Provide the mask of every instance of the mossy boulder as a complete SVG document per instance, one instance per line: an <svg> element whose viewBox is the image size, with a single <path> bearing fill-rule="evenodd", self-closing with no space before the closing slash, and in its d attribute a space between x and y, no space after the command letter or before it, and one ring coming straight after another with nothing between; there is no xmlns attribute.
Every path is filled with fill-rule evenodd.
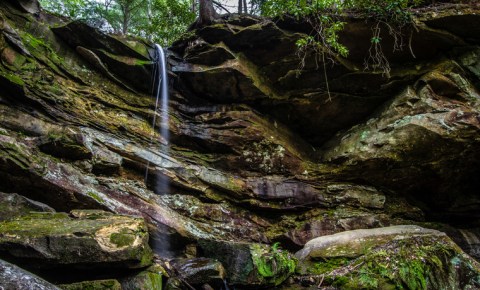
<svg viewBox="0 0 480 290"><path fill-rule="evenodd" d="M326 268L322 271L317 272L316 277L322 277L321 286L326 287L333 286L342 289L433 289L478 289L480 285L480 268L478 263L466 254L446 236L440 237L425 235L421 236L414 236L408 239L392 240L380 246L376 247L361 257L341 263L334 267ZM318 285L319 281L311 275L310 284ZM324 261L317 261L320 269L322 264L331 263L331 259Z"/></svg>
<svg viewBox="0 0 480 290"><path fill-rule="evenodd" d="M395 239L407 239L415 236L424 235L443 237L445 234L436 230L426 229L418 226L408 225L395 226L380 228L351 230L353 231L346 231L331 235L316 238L306 243L303 249L296 253L296 257L301 261L305 260L323 258L335 258L339 257L354 258L365 254L373 248Z"/></svg>
<svg viewBox="0 0 480 290"><path fill-rule="evenodd" d="M227 281L234 285L265 286L275 286L279 285L283 282L294 272L296 264L296 259L289 253L279 248L278 244L271 246L263 244L233 242L225 241L210 241L204 240L199 243L206 257L217 259L224 265L227 272Z"/></svg>
<svg viewBox="0 0 480 290"><path fill-rule="evenodd" d="M62 288L62 289L67 290L123 290L121 285L118 281L113 279L108 279L110 280L103 280L85 281L69 284L62 284L58 286Z"/></svg>
<svg viewBox="0 0 480 290"><path fill-rule="evenodd" d="M141 290L145 289L154 290L163 290L163 278L165 271L160 265L154 264L154 265L134 275L121 279L122 290Z"/></svg>
<svg viewBox="0 0 480 290"><path fill-rule="evenodd" d="M480 286L480 268L478 263L464 252L449 238L442 232L426 229L416 226L394 226L394 227L349 231L329 236L320 237L306 244L305 248L296 254L300 260L297 272L305 276L299 280L317 285L319 277L323 277L319 284L326 287L333 286L343 289L475 289Z"/></svg>
<svg viewBox="0 0 480 290"><path fill-rule="evenodd" d="M91 212L83 210L74 212L70 215L63 213L36 213L12 220L0 223L0 253L7 254L32 267L44 268L67 267L91 267L136 268L148 266L152 263L152 252L148 244L148 235L146 225L142 219L116 215L98 211Z"/></svg>

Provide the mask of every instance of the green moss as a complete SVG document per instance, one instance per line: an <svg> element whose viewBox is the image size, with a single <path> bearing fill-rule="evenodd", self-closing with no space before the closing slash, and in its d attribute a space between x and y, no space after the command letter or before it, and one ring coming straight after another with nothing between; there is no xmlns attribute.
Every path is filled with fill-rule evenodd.
<svg viewBox="0 0 480 290"><path fill-rule="evenodd" d="M331 272L327 274L326 283L345 289L409 289L413 290L422 289L456 289L459 282L468 285L476 285L480 279L479 270L460 254L460 250L447 238L428 237L416 237L406 240L393 241L381 247L374 249L369 253L347 264L347 268L354 269L346 275L336 277L333 266ZM463 278L467 277L467 281L459 281L458 271L462 272Z"/></svg>
<svg viewBox="0 0 480 290"><path fill-rule="evenodd" d="M65 284L59 285L62 289L67 290L120 290L122 289L121 284L116 280L110 279L112 280L102 280L90 281L86 281L70 284Z"/></svg>
<svg viewBox="0 0 480 290"><path fill-rule="evenodd" d="M38 160L32 160L34 158L26 153L27 149L21 147L14 143L6 142L0 142L0 155L3 159L8 160L12 162L19 167L23 169L30 169L33 162Z"/></svg>
<svg viewBox="0 0 480 290"><path fill-rule="evenodd" d="M163 289L162 286L163 282L162 281L163 273L166 273L164 269L158 265L154 265L136 275L127 278L122 281L122 286L126 289L144 289L159 290Z"/></svg>
<svg viewBox="0 0 480 290"><path fill-rule="evenodd" d="M54 71L61 76L65 76L61 69L58 68L62 66L64 70L66 68L64 59L57 55L55 51L43 40L35 37L31 34L27 33L22 33L21 36L24 42L33 56L45 64Z"/></svg>
<svg viewBox="0 0 480 290"><path fill-rule="evenodd" d="M118 233L114 233L110 235L110 242L111 242L119 247L122 247L132 245L135 239L135 236L127 229L123 229Z"/></svg>
<svg viewBox="0 0 480 290"><path fill-rule="evenodd" d="M67 139L65 135L59 132L56 132L52 131L48 133L47 137L50 141L54 141L54 142L58 141L65 140Z"/></svg>
<svg viewBox="0 0 480 290"><path fill-rule="evenodd" d="M89 190L86 194L95 200L100 203L103 203L104 201L97 193L90 191Z"/></svg>
<svg viewBox="0 0 480 290"><path fill-rule="evenodd" d="M19 77L15 75L8 73L0 72L0 76L5 78L6 79L10 82L16 85L20 86L24 86L25 84L23 80Z"/></svg>
<svg viewBox="0 0 480 290"><path fill-rule="evenodd" d="M146 60L135 59L135 65L141 66L148 65L152 64L152 61Z"/></svg>
<svg viewBox="0 0 480 290"><path fill-rule="evenodd" d="M251 250L252 260L259 275L258 276L265 280L267 284L272 284L276 286L280 284L288 278L295 270L297 261L291 254L278 248L278 244L276 244L271 247L265 247L254 243L250 248Z"/></svg>
<svg viewBox="0 0 480 290"><path fill-rule="evenodd" d="M344 257L335 257L337 258L326 259L322 261L318 261L313 263L312 267L307 270L310 274L322 274L327 273L337 268L342 267L348 264L348 263L352 260Z"/></svg>
<svg viewBox="0 0 480 290"><path fill-rule="evenodd" d="M36 38L32 35L28 33L26 33L22 36L24 36L24 42L26 42L26 44L33 48L46 47L47 47L46 43L43 40Z"/></svg>

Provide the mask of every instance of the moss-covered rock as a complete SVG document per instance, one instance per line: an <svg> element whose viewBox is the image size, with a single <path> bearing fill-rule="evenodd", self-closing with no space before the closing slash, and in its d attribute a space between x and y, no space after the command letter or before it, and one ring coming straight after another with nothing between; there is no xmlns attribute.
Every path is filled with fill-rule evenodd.
<svg viewBox="0 0 480 290"><path fill-rule="evenodd" d="M204 252L205 256L217 259L224 265L227 272L227 279L229 283L236 285L273 286L279 285L283 282L294 272L296 264L296 259L286 251L279 248L278 243L271 246L260 244L239 243L224 241L200 241L200 246Z"/></svg>
<svg viewBox="0 0 480 290"><path fill-rule="evenodd" d="M443 233L418 227L397 226L397 227L353 231L319 238L297 254L300 259L300 263L297 272L305 275L296 279L307 284L312 284L320 282L321 286L334 286L343 289L474 289L480 286L480 268L478 263L465 253L449 238ZM317 244L317 252L312 248Z"/></svg>
<svg viewBox="0 0 480 290"><path fill-rule="evenodd" d="M346 231L331 235L319 237L307 242L302 250L296 253L296 257L300 260L305 260L323 258L335 258L339 257L354 258L367 253L373 248L383 244L392 240L408 239L412 237L425 235L437 237L442 237L446 234L435 230L426 229L418 226L406 225L394 226L381 228L367 229L362 229L350 231Z"/></svg>
<svg viewBox="0 0 480 290"><path fill-rule="evenodd" d="M163 290L163 278L165 271L163 268L158 265L154 265L141 272L131 276L121 279L122 290L141 290L145 289L158 290Z"/></svg>
<svg viewBox="0 0 480 290"><path fill-rule="evenodd" d="M112 79L116 81L125 87L132 87L148 93L150 89L150 82L149 82L152 66L149 53L149 45L140 40L133 40L126 38L112 36L104 34L98 30L79 21L74 21L69 23L52 28L53 31L75 49L79 47L89 51L92 57L87 57L83 56L87 62L98 68L98 61L104 63L106 72L111 75ZM128 75L124 74L127 69L131 73Z"/></svg>
<svg viewBox="0 0 480 290"><path fill-rule="evenodd" d="M74 160L90 159L92 156L92 151L91 146L88 142L85 137L81 132L77 132L71 128L66 128L61 131L57 132L53 131L49 132L47 136L40 138L38 146L44 152L53 156L61 158L66 158Z"/></svg>
<svg viewBox="0 0 480 290"><path fill-rule="evenodd" d="M103 213L83 211L77 211L73 216L63 213L38 213L25 216L13 220L0 223L0 251L7 253L31 266L45 268L82 266L101 267L134 268L149 266L152 262L152 253L148 243L148 234L143 220L129 217Z"/></svg>
<svg viewBox="0 0 480 290"><path fill-rule="evenodd" d="M121 284L116 280L111 279L109 280L103 280L85 281L69 284L63 284L59 285L60 288L66 290L123 290Z"/></svg>
<svg viewBox="0 0 480 290"><path fill-rule="evenodd" d="M479 264L461 251L448 237L417 236L410 239L394 240L374 249L365 255L348 263L342 267L329 272L325 275L324 285L334 285L343 289L446 289L475 289L480 287L480 271Z"/></svg>

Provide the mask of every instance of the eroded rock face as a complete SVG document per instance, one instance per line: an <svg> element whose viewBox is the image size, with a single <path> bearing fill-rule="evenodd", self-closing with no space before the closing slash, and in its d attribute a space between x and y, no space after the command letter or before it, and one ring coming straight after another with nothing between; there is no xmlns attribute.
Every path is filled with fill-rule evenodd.
<svg viewBox="0 0 480 290"><path fill-rule="evenodd" d="M295 150L302 161L296 172L305 174L306 179L356 179L361 182L391 189L423 204L432 204L422 208L436 218L468 220L467 216L475 215L467 204L476 204L478 185L474 176L478 158L478 122L479 116L478 73L476 56L475 36L469 38L463 33L454 32L460 20L455 9L464 9L465 23L476 23L478 16L465 16L479 8L475 5L444 5L436 14L421 10L416 16L418 31L405 31L411 34L411 49L394 52L384 51L392 69L389 75L362 70L362 63L368 55L370 23L354 17L346 18L346 26L339 40L352 51L347 59L338 59L326 69L330 91L325 93L326 83L322 70L315 66L314 55L306 54L303 59L305 66L298 68L300 60L293 55L295 40L309 29L308 25L286 18L274 23L263 19L230 19L228 24L216 24L197 31L198 38L187 43L178 43L176 48L185 58L173 66L181 86L186 87L198 97L217 103L233 102L246 104L269 116L277 128L296 133L295 144L309 144L320 147L315 153L300 145ZM266 144L268 137L255 148L243 152L245 163L234 163L259 170L270 169L265 173L276 173L274 168L294 164L281 159ZM262 182L249 182L260 196L275 197L291 195L298 199L313 192L311 184L274 184L269 177ZM202 55L215 54L219 51L229 51L229 57L219 58L218 62L207 63L191 57L192 51L198 51ZM314 173L308 162L315 159L319 156L320 170ZM393 47L393 38L386 34L382 38L382 46ZM291 166L278 173L294 172ZM281 145L287 155L291 148Z"/></svg>

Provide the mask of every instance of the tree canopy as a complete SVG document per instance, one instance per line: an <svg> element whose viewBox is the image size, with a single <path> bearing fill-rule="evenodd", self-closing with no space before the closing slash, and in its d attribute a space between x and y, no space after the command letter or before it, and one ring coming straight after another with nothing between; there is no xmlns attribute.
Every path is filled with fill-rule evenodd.
<svg viewBox="0 0 480 290"><path fill-rule="evenodd" d="M191 0L39 0L43 8L52 12L75 19L84 21L93 26L108 32L123 35L133 35L140 36L164 45L168 45L186 31L188 26L195 20L195 11L192 9Z"/></svg>
<svg viewBox="0 0 480 290"><path fill-rule="evenodd" d="M370 17L380 20L392 21L401 25L408 22L409 15L406 9L433 0L237 0L195 0L39 0L45 9L75 19L79 19L108 32L125 35L129 34L144 37L164 45L170 44L181 36L194 21L198 13L200 13L199 23L208 23L210 18L226 11L276 17L286 14L305 19L321 30L321 44L334 52L344 56L348 53L337 41L337 32L343 28L342 23L329 16L324 16L324 11L340 11L344 9L355 9L363 11ZM308 45L319 40L318 33L303 39L299 42L299 46ZM216 6L217 12L211 9L212 5ZM236 4L233 10L231 4ZM380 41L372 38L372 41Z"/></svg>

